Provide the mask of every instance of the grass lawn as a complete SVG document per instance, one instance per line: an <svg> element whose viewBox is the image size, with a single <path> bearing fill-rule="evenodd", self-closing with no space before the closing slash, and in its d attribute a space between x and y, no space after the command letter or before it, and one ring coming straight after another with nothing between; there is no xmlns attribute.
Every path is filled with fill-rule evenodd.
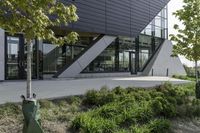
<svg viewBox="0 0 200 133"><path fill-rule="evenodd" d="M186 124L191 121L196 121L200 116L200 100L194 99L194 83L183 85L172 85L169 83L164 83L166 84L156 87L147 89L139 88L125 88L117 87L111 90L106 87L102 87L100 91L91 90L82 96L74 96L64 99L50 100L52 101L44 100L40 100L41 110L40 109L42 125L46 133L61 133L70 132L74 133L78 132L85 133L163 133L180 131L181 129L180 125L184 123ZM0 106L0 133L21 133L23 122L23 117L21 111L21 104L6 104Z"/></svg>
<svg viewBox="0 0 200 133"><path fill-rule="evenodd" d="M196 81L195 77L188 76L184 75L173 75L173 78L179 79L192 81Z"/></svg>

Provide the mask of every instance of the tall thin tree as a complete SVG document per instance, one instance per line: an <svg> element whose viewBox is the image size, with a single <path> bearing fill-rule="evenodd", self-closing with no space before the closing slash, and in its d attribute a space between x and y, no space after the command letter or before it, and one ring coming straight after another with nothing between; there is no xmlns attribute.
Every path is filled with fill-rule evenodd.
<svg viewBox="0 0 200 133"><path fill-rule="evenodd" d="M57 37L54 32L53 27L60 27L61 25L65 25L65 26L69 23L77 21L78 17L76 13L77 8L73 5L65 5L62 3L56 0L1 0L0 3L0 28L4 29L9 32L9 33L14 34L20 33L24 35L25 40L27 44L27 93L26 97L28 98L32 98L31 77L31 61L33 42L34 39L44 40L48 40L54 43L55 44L62 44L66 42L69 43L73 43L77 40L77 36L78 36L76 32L71 32L66 35L62 37Z"/></svg>
<svg viewBox="0 0 200 133"><path fill-rule="evenodd" d="M179 33L170 35L172 41L176 43L173 44L175 44L173 50L174 54L178 55L182 55L186 57L188 60L196 62L195 63L195 68L196 82L198 82L197 65L197 63L200 59L200 0L184 0L184 4L183 8L173 13L182 23L183 25L182 27L176 24L174 25L174 29Z"/></svg>

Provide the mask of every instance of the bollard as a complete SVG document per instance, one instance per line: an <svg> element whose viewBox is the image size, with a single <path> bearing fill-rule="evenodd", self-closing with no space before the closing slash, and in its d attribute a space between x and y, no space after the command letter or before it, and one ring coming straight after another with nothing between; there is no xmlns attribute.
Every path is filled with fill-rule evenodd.
<svg viewBox="0 0 200 133"><path fill-rule="evenodd" d="M169 69L167 67L167 71L166 75L168 78L169 74Z"/></svg>
<svg viewBox="0 0 200 133"><path fill-rule="evenodd" d="M152 76L154 76L154 69L152 69Z"/></svg>
<svg viewBox="0 0 200 133"><path fill-rule="evenodd" d="M35 99L28 99L28 100L24 98L24 96L22 96L23 98L22 109L24 117L24 120L23 133L43 133L43 131L41 127L41 122L39 112L39 104L37 100Z"/></svg>

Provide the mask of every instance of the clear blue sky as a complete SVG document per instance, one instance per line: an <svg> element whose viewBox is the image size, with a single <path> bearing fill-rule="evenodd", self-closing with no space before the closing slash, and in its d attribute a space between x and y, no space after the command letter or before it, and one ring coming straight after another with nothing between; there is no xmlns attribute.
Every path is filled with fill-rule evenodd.
<svg viewBox="0 0 200 133"><path fill-rule="evenodd" d="M181 25L180 21L172 15L172 13L179 9L181 9L183 5L183 0L171 0L168 5L169 14L168 18L169 16L169 21L168 19L169 24L168 29L169 27L169 34L176 34L176 32L173 28L174 24L178 24ZM183 57L180 56L180 58L182 62L183 63L189 66L194 66L194 63L189 61Z"/></svg>

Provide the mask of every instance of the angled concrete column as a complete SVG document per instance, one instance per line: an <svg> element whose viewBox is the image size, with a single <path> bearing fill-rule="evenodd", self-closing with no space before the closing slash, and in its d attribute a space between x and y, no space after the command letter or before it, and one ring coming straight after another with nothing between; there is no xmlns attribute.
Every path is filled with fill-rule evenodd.
<svg viewBox="0 0 200 133"><path fill-rule="evenodd" d="M4 80L5 78L5 31L2 29L0 29L0 81Z"/></svg>
<svg viewBox="0 0 200 133"><path fill-rule="evenodd" d="M61 78L71 78L75 77L83 70L102 52L116 39L116 36L111 36L105 35L98 41L89 49L79 58L73 63L63 72L57 77Z"/></svg>
<svg viewBox="0 0 200 133"><path fill-rule="evenodd" d="M181 75L186 75L186 72L183 66L183 65L180 60L179 57L172 57L172 52L173 46L171 41L167 40L166 39L151 61L143 72L143 75L163 76Z"/></svg>

